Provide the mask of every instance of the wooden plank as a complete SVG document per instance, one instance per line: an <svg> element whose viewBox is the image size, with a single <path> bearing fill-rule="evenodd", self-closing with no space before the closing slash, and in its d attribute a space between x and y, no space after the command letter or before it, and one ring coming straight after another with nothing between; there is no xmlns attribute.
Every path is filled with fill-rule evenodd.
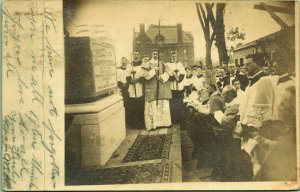
<svg viewBox="0 0 300 192"><path fill-rule="evenodd" d="M269 7L264 3L260 3L270 15L282 28L287 28L288 26L281 18L272 11L273 10L269 8L271 7Z"/></svg>
<svg viewBox="0 0 300 192"><path fill-rule="evenodd" d="M294 7L290 8L286 7L280 7L276 6L266 5L268 7L274 12L278 12L283 13L290 14L294 15L295 13ZM255 6L254 4L254 9L263 10L267 10L264 7L264 6L256 4Z"/></svg>

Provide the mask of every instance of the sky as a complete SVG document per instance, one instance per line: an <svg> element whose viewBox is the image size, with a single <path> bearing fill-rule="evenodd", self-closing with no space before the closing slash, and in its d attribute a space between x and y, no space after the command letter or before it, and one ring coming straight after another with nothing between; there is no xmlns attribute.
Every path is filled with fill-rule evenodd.
<svg viewBox="0 0 300 192"><path fill-rule="evenodd" d="M158 24L159 19L162 25L175 25L180 22L184 31L190 31L194 38L195 58L205 58L205 42L201 26L196 12L195 1L156 1L152 0L146 1L141 0L119 1L103 0L99 1L93 0L86 0L76 8L76 12L67 17L69 22L67 28L71 36L79 36L74 32L79 30L75 25L104 25L99 27L105 32L99 34L103 36L108 36L113 39L116 51L116 58L118 63L122 56L130 57L130 53L132 49L133 35L133 29L139 32L139 24L144 22L146 30L150 24ZM238 27L246 32L246 38L242 43L246 43L280 30L280 26L276 23L266 11L253 9L254 5L260 2L253 2L245 1L243 2L228 2L226 5L224 18L225 28L225 33L232 27ZM285 14L278 14L289 26L295 22L292 16ZM212 47L212 61L217 63L218 59L217 49ZM232 42L227 41L227 47L234 46L240 41ZM268 4L283 6L288 6L284 3L274 3L269 2Z"/></svg>

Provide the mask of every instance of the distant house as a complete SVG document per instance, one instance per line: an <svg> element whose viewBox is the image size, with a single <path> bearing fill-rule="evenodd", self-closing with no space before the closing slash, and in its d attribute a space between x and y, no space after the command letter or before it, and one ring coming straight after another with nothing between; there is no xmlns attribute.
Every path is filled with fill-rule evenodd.
<svg viewBox="0 0 300 192"><path fill-rule="evenodd" d="M263 37L256 40L240 46L234 48L233 53L233 59L236 65L243 66L245 61L245 57L250 54L259 51L264 50L267 54L271 62L276 62L282 73L288 72L295 71L295 25L290 27L286 28L271 34Z"/></svg>
<svg viewBox="0 0 300 192"><path fill-rule="evenodd" d="M159 35L159 25L150 25L146 31L144 24L140 24L140 32L134 32L133 37L133 50L139 50L142 56L146 55L151 56L151 51L153 48L157 48L161 51L162 55L162 59L166 62L170 61L170 51L177 50L179 60L184 64L193 64L194 60L194 42L192 34L188 32L182 30L182 24L178 24L174 26L160 26L160 38Z"/></svg>

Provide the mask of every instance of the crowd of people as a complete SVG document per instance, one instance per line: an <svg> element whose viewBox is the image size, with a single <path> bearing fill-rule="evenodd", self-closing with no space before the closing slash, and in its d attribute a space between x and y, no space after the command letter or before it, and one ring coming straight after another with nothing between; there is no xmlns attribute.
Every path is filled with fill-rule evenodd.
<svg viewBox="0 0 300 192"><path fill-rule="evenodd" d="M266 63L264 55L260 53L254 53L247 56L244 66L237 66L233 63L215 67L199 65L192 66L188 65L184 66L178 59L176 50L170 53L170 62L165 62L160 59L158 50L153 48L151 58L145 55L141 60L139 51L133 51L133 61L129 62L124 56L121 60L122 65L117 69L117 79L119 88L124 100L127 128L154 130L161 127L169 127L173 124L179 124L181 129L186 129L194 145L192 157L198 160L195 169L199 169L209 163L214 167L210 176L219 181L273 181L296 180L296 139L295 92L294 77L288 74L278 75L274 67L270 70L265 69Z"/></svg>

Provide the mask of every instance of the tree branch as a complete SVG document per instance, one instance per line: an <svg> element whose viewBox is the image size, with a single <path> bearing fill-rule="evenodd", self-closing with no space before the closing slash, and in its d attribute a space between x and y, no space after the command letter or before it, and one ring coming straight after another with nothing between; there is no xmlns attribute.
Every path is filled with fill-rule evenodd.
<svg viewBox="0 0 300 192"><path fill-rule="evenodd" d="M213 5L208 4L210 3L205 3L205 4L207 11L208 18L211 23L213 29L216 30L216 20L213 13L212 9Z"/></svg>
<svg viewBox="0 0 300 192"><path fill-rule="evenodd" d="M201 12L206 25L208 24L208 20L206 16L205 12L201 3L199 3ZM207 27L208 27L208 26L207 25Z"/></svg>
<svg viewBox="0 0 300 192"><path fill-rule="evenodd" d="M204 31L205 29L205 27L204 22L201 15L200 11L199 7L200 9L199 4L200 3L195 3L197 11L198 17L201 25Z"/></svg>

